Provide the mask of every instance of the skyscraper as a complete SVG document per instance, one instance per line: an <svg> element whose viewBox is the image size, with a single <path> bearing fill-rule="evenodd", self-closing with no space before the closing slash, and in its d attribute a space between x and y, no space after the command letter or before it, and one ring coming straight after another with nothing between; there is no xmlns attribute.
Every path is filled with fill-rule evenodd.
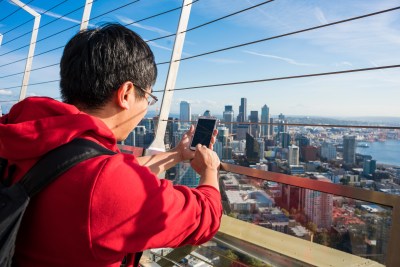
<svg viewBox="0 0 400 267"><path fill-rule="evenodd" d="M247 99L245 98L241 98L241 105L239 107L239 113L237 119L238 122L246 122L247 120Z"/></svg>
<svg viewBox="0 0 400 267"><path fill-rule="evenodd" d="M246 139L246 135L249 131L249 125L247 124L238 124L237 127L236 132L236 136L237 140L241 140Z"/></svg>
<svg viewBox="0 0 400 267"><path fill-rule="evenodd" d="M190 103L189 103L185 101L181 101L180 104L180 120L182 124L190 124L191 116L191 110Z"/></svg>
<svg viewBox="0 0 400 267"><path fill-rule="evenodd" d="M272 138L274 134L274 124L273 126L274 121L273 118L270 118L269 133L269 134Z"/></svg>
<svg viewBox="0 0 400 267"><path fill-rule="evenodd" d="M223 113L223 118L226 126L229 130L229 133L232 134L233 132L233 123L232 123L234 120L234 112L231 105L227 105L226 107L225 105L225 109Z"/></svg>
<svg viewBox="0 0 400 267"><path fill-rule="evenodd" d="M288 148L291 142L291 138L290 134L285 132L282 132L278 134L281 145L282 148Z"/></svg>
<svg viewBox="0 0 400 267"><path fill-rule="evenodd" d="M200 179L200 175L195 172L193 168L191 168L190 163L181 163L183 162L179 163L178 172L178 178L175 179L179 181L177 183L181 185L185 185L193 188L198 186Z"/></svg>
<svg viewBox="0 0 400 267"><path fill-rule="evenodd" d="M270 122L269 107L266 105L264 105L261 110L261 137L269 137L269 125L268 123Z"/></svg>
<svg viewBox="0 0 400 267"><path fill-rule="evenodd" d="M329 160L333 160L336 159L336 155L337 153L336 148L332 143L324 142L321 146L321 157L324 158L329 161Z"/></svg>
<svg viewBox="0 0 400 267"><path fill-rule="evenodd" d="M355 162L355 157L356 143L355 136L350 136L346 135L348 136L343 136L343 159L344 163L349 164L354 164Z"/></svg>
<svg viewBox="0 0 400 267"><path fill-rule="evenodd" d="M253 137L258 138L259 136L260 131L259 128L259 123L258 125L259 120L258 115L258 111L251 111L250 114L250 120L251 124L250 127L250 131L253 136Z"/></svg>
<svg viewBox="0 0 400 267"><path fill-rule="evenodd" d="M206 110L203 114L204 117L211 117L211 113L210 110Z"/></svg>
<svg viewBox="0 0 400 267"><path fill-rule="evenodd" d="M246 134L246 156L249 163L252 164L258 163L260 160L260 146L256 139L251 135L247 133Z"/></svg>
<svg viewBox="0 0 400 267"><path fill-rule="evenodd" d="M294 145L290 145L292 146L289 146L289 158L288 156L289 161L289 165L299 165L299 147Z"/></svg>
<svg viewBox="0 0 400 267"><path fill-rule="evenodd" d="M373 159L369 160L365 160L363 164L363 174L365 175L369 175L373 174L376 170L376 160L372 160Z"/></svg>
<svg viewBox="0 0 400 267"><path fill-rule="evenodd" d="M333 199L332 195L308 189L305 189L305 204L304 211L310 220L319 227L324 228L330 229L332 225L332 219ZM330 179L324 178L317 178L317 180L329 183L331 183Z"/></svg>
<svg viewBox="0 0 400 267"><path fill-rule="evenodd" d="M285 116L281 113L278 117L278 134L282 132L287 132L287 126L286 122L287 123L285 119Z"/></svg>

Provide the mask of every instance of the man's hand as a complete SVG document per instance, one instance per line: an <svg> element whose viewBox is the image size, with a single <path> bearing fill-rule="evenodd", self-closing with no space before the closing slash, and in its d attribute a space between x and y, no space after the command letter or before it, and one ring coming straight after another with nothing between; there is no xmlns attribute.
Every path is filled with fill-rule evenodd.
<svg viewBox="0 0 400 267"><path fill-rule="evenodd" d="M191 125L190 129L183 135L181 140L179 144L173 149L179 153L181 161L190 160L194 158L195 152L195 151L190 150L190 144L192 137L194 133L194 129L195 129L193 125ZM214 142L215 144L217 133L218 135L218 130L216 129L215 129L212 136L209 148L212 150L213 148Z"/></svg>
<svg viewBox="0 0 400 267"><path fill-rule="evenodd" d="M200 173L200 178L199 185L208 185L212 186L218 190L219 190L218 181L218 172L220 164L220 160L215 152L205 146L198 144L196 147L195 157L191 161L191 166L199 175Z"/></svg>

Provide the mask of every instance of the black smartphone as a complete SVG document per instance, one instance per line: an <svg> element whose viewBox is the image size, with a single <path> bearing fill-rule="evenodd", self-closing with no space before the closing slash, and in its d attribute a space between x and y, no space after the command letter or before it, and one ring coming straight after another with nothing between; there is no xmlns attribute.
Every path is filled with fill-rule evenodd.
<svg viewBox="0 0 400 267"><path fill-rule="evenodd" d="M193 137L191 142L190 147L191 150L195 150L197 145L200 144L204 145L208 147L209 147L214 129L216 128L217 119L213 117L199 117Z"/></svg>

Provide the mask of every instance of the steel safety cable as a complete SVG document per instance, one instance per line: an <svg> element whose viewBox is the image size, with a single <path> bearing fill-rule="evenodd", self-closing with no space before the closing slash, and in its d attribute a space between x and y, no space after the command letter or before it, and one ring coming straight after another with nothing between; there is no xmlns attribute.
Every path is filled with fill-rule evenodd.
<svg viewBox="0 0 400 267"><path fill-rule="evenodd" d="M318 73L301 75L270 78L254 80L235 82L217 84L203 85L197 86L187 87L172 89L167 89L167 91L191 90L195 89L213 87L229 86L253 83L266 82L283 80L303 78L312 77L343 74L358 72L378 70L386 69L399 68L400 65L389 65L385 66L366 68L354 69L341 71ZM35 85L61 81L59 80L53 80L47 81L37 83L29 84L30 86ZM20 86L15 86L4 88L2 89L12 89L21 87ZM152 92L162 92L165 90L155 90Z"/></svg>
<svg viewBox="0 0 400 267"><path fill-rule="evenodd" d="M89 19L90 20L83 21L86 22L91 21L108 14L120 9L136 3L140 1L141 0L136 0L134 1L133 1L118 7L103 13L94 17Z"/></svg>
<svg viewBox="0 0 400 267"><path fill-rule="evenodd" d="M56 64L47 65L42 67L31 69L30 73L31 72L36 71L42 69L48 68L50 67L57 66L60 64L58 63L54 63ZM14 76L26 73L24 72L19 72L17 73L10 74L3 76L1 76L0 79Z"/></svg>
<svg viewBox="0 0 400 267"><path fill-rule="evenodd" d="M60 31L56 33L39 40L35 41L37 42L31 43L26 45L7 52L0 55L1 56L14 52L27 47L31 45L32 44L37 43L41 41L49 38L71 29L77 26L78 25L75 25ZM42 28L47 26L75 12L82 9L85 5L83 5L59 17L58 17L51 21L47 23L42 25L36 29L34 30L42 29ZM4 43L4 45L11 42L16 40L26 35L31 33L31 31L29 31L8 41L9 42ZM99 0L93 0L91 3L98 1Z"/></svg>
<svg viewBox="0 0 400 267"><path fill-rule="evenodd" d="M358 72L378 70L387 69L399 68L400 65L386 65L388 66L383 66L367 68L363 68L331 72L317 73L300 75L269 78L253 80L234 82L215 84L195 86L172 89L167 89L168 91L189 90L202 88L215 87L228 86L246 84L253 83L266 82L282 80L294 79L312 77L343 74ZM165 90L156 90L152 92L161 92Z"/></svg>
<svg viewBox="0 0 400 267"><path fill-rule="evenodd" d="M238 14L252 9L271 2L276 1L274 0L269 0L264 2L263 2L253 6L246 8L230 14L224 16L210 21L196 26L188 29L179 33L179 34L191 31L195 29L197 29L213 23L224 19ZM169 35L168 35L152 39L145 41L148 42L154 41L158 40L174 36L177 34L171 34Z"/></svg>
<svg viewBox="0 0 400 267"><path fill-rule="evenodd" d="M56 82L58 82L61 80L52 80L50 81L46 81L34 83L26 84L30 86L45 84L48 83ZM20 85L19 86L15 86L3 88L1 89L5 90L19 88L22 86ZM21 85L24 86L26 85Z"/></svg>
<svg viewBox="0 0 400 267"><path fill-rule="evenodd" d="M144 18L125 25L123 26L127 26L136 23L153 18L159 16L163 15L170 12L181 9L183 7L179 7L177 8L176 8L163 12L147 17ZM25 60L26 59L22 59L18 60L1 65L0 66L1 67L9 65ZM0 56L5 55L9 53L14 52L18 50L22 49L30 45L27 45L16 49L0 55ZM59 47L58 47L42 53L40 54L44 54L47 52L54 51L55 49L59 49L65 46L61 46ZM0 78L7 77L20 74L21 73L15 73L13 74L12 74L0 77ZM59 31L58 33L49 36L43 39L49 38L60 33ZM75 26L63 30L65 31L75 27ZM200 0L196 0L191 3L192 4L199 1ZM36 41L38 42L44 40L42 39L40 40ZM98 0L94 0L93 2L97 1ZM50 65L48 66L52 66L54 65ZM36 54L34 57L37 56ZM139 1L141 0L136 0Z"/></svg>
<svg viewBox="0 0 400 267"><path fill-rule="evenodd" d="M133 4L140 1L141 0L136 0L136 1L126 4L108 11L101 14L89 20L93 20L110 13L115 11L116 10L120 9ZM45 54L64 47L64 45L57 47L46 51L39 54L34 55L33 57L37 57L37 56ZM0 68L6 66L25 60L25 58L18 60L1 65L0 64ZM82 8L82 7L79 8L69 13L64 15L65 16L66 16ZM6 76L7 77L20 74L21 73L14 73L16 74L11 74ZM49 23L40 27L39 28L39 29L51 23L50 21ZM42 39L40 40L36 41L38 42L44 40ZM0 79L4 77L4 76L2 77L0 77ZM96 1L96 0L92 2L92 3ZM70 28L66 29L69 30ZM48 37L45 38L49 38L49 35ZM10 39L9 43L11 41ZM69 0L64 0L67 1ZM86 22L88 21L83 21Z"/></svg>
<svg viewBox="0 0 400 267"><path fill-rule="evenodd" d="M224 48L203 53L195 55L182 58L179 60L175 60L177 61L181 61L190 59L219 52L226 51L232 49L241 47L258 43L267 41L284 37L297 34L314 30L327 27L352 21L381 14L394 11L400 9L400 6L397 7L380 11L360 16L354 17L347 19L321 25L313 27L292 32L271 37L265 38L258 40L237 45ZM171 63L168 60L167 62L163 62L156 64L159 65Z"/></svg>
<svg viewBox="0 0 400 267"><path fill-rule="evenodd" d="M400 130L400 126L395 126L373 125L361 125L339 124L323 124L301 123L285 123L282 125L288 126L307 126L320 127L327 128L325 127L342 128L358 128L379 129ZM232 121L234 122L223 122L219 124L232 124L237 125L241 124L244 125L281 125L283 124L281 123L276 122L270 123L271 122L266 123L258 122L238 122ZM186 121L177 119L175 120L166 120L164 119L160 121L173 122L195 123L197 122L195 121Z"/></svg>
<svg viewBox="0 0 400 267"><path fill-rule="evenodd" d="M0 22L6 19L14 14L20 10L22 10L20 9L26 6L32 2L36 0L31 0L31 1L25 4L20 8L19 8L12 12L8 15L7 15L4 17L0 19Z"/></svg>
<svg viewBox="0 0 400 267"><path fill-rule="evenodd" d="M157 17L175 11L182 9L181 5L180 7L175 8L165 11L158 13L154 15L149 16L142 19L137 20L126 24L123 26L127 26L140 22ZM191 3L186 5L186 6L191 5L199 1L200 0L196 0Z"/></svg>
<svg viewBox="0 0 400 267"><path fill-rule="evenodd" d="M58 47L42 52L30 57L26 58L27 57L17 60L1 65L0 64L0 68L6 66L20 62L30 58L34 58L41 55L46 54L53 51L60 49L64 47L64 45ZM9 76L13 76L15 74L9 74L11 75L7 75ZM4 77L0 77L1 78L5 77L3 76Z"/></svg>
<svg viewBox="0 0 400 267"><path fill-rule="evenodd" d="M15 30L20 27L33 20L35 19L33 18L30 19L22 23L7 31L2 34L4 35ZM40 14L43 15L57 7L66 2L70 0L65 0L63 1L47 10L46 10L42 13Z"/></svg>

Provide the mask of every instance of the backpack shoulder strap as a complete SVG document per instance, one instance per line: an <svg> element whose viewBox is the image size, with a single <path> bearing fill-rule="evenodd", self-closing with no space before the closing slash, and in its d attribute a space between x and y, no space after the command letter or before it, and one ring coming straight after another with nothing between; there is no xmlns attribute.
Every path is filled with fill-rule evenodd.
<svg viewBox="0 0 400 267"><path fill-rule="evenodd" d="M87 159L102 155L113 155L117 153L110 150L92 141L81 138L77 138L68 143L54 149L49 152L36 163L24 176L19 182L22 187L26 190L27 194L31 197L35 195L45 187L58 178L62 174L77 164Z"/></svg>

